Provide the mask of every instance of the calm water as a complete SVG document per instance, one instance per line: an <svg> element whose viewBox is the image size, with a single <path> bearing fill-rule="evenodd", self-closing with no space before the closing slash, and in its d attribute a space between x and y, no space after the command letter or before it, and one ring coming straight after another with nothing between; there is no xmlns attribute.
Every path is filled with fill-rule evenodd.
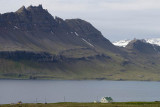
<svg viewBox="0 0 160 107"><path fill-rule="evenodd" d="M94 80L78 81L66 81L46 80L0 80L0 104L13 103L15 103L20 100L25 103L37 103L35 102L41 103L39 102L44 103L46 98L46 101L50 103L57 102L64 102L62 101L71 102L92 102L98 99L99 101L101 97L106 96L111 96L114 100L115 101L119 102L130 101L160 101L160 82L150 82L130 81L98 81Z"/></svg>

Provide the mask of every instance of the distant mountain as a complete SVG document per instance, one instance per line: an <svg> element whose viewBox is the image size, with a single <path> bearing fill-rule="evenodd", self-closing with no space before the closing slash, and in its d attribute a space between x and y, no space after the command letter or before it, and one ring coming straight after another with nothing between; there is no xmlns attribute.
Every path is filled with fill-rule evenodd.
<svg viewBox="0 0 160 107"><path fill-rule="evenodd" d="M132 40L119 40L121 41L117 41L113 42L114 45L122 47L124 47ZM144 39L147 43L159 45L157 46L160 46L160 38L153 38L149 39Z"/></svg>
<svg viewBox="0 0 160 107"><path fill-rule="evenodd" d="M133 50L147 54L153 54L160 53L160 46L148 43L146 40L135 40L137 39L130 41L126 46L127 49L129 49Z"/></svg>
<svg viewBox="0 0 160 107"><path fill-rule="evenodd" d="M107 39L103 36L99 30L98 30L88 22L81 19L68 19L64 20L58 17L54 17L45 9L43 9L42 5L36 6L22 7L15 12L0 14L0 79L94 79L121 80L160 80L160 60L159 62L160 54L160 46L150 44L142 40L122 41L118 44L125 47L119 47L114 45ZM159 43L158 38L157 40L153 40L148 41L154 43Z"/></svg>

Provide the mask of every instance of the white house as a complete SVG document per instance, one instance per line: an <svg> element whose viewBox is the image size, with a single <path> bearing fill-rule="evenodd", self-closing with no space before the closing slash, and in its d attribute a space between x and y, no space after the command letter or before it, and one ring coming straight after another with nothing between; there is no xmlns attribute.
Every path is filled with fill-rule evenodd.
<svg viewBox="0 0 160 107"><path fill-rule="evenodd" d="M110 97L103 97L100 102L103 103L108 103L113 102L113 99Z"/></svg>

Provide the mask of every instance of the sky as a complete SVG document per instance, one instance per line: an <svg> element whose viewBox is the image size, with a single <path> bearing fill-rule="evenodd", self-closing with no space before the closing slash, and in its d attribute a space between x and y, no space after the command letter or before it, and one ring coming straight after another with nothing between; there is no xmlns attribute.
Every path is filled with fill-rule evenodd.
<svg viewBox="0 0 160 107"><path fill-rule="evenodd" d="M85 20L89 22L100 31L102 32L103 36L110 40L111 41L116 41L124 39L131 39L135 38L139 39L148 38L160 38L160 0L0 0L0 13L2 14L8 12L15 11L22 7L23 5L27 7L31 5L36 6L40 4L42 4L44 9L47 9L53 16L57 16L66 19L79 18Z"/></svg>

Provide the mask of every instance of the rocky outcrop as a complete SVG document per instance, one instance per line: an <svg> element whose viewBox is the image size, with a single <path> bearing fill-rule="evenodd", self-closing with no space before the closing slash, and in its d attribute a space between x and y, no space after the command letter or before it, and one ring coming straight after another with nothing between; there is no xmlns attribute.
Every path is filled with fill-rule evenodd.
<svg viewBox="0 0 160 107"><path fill-rule="evenodd" d="M24 6L19 9L19 10L14 13L13 12L9 13L2 14L0 17L0 21L1 25L0 27L3 28L5 27L7 29L15 29L31 31L38 30L47 31L51 31L51 29L53 29L56 25L57 24L53 17L49 14L47 10L43 9L41 5L37 6L39 7L30 6L27 8L24 7Z"/></svg>
<svg viewBox="0 0 160 107"><path fill-rule="evenodd" d="M86 60L99 59L100 59L107 58L105 59L110 59L112 58L103 54L98 54L93 56L83 57L75 58L71 58L61 55L54 55L44 52L35 53L35 52L18 51L1 51L0 54L0 58L2 59L6 59L16 61L24 61L22 60L29 61L44 62L59 62L63 61L61 62L65 61L63 62L70 61Z"/></svg>

